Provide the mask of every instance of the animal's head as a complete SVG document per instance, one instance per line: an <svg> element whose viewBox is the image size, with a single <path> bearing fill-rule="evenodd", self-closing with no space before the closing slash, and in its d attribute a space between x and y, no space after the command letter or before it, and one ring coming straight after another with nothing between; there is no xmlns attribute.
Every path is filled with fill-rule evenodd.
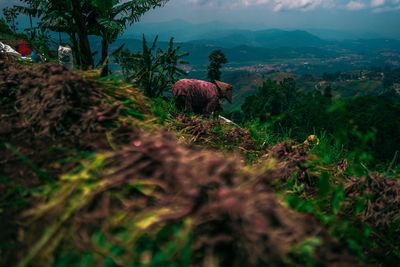
<svg viewBox="0 0 400 267"><path fill-rule="evenodd" d="M215 82L221 93L221 98L225 98L230 103L232 103L232 96L233 86L230 84L215 80Z"/></svg>

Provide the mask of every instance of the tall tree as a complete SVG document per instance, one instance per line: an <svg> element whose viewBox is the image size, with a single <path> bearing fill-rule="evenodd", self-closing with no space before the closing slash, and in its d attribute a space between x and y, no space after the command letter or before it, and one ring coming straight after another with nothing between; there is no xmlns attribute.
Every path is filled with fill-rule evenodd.
<svg viewBox="0 0 400 267"><path fill-rule="evenodd" d="M165 4L169 0L146 0L148 1L140 0L91 0L96 10L96 21L98 28L98 34L102 39L102 50L100 64L105 64L102 69L102 76L107 75L108 73L108 64L107 62L109 45L116 40L119 34L123 33L124 29L135 22L137 22L144 13L153 8L159 7Z"/></svg>
<svg viewBox="0 0 400 267"><path fill-rule="evenodd" d="M92 22L95 21L93 7L91 0L23 0L19 0L22 2L29 8L35 8L36 12L33 16L40 18L39 27L53 31L64 32L70 36L76 55L79 55L79 64L84 68L92 67L94 63L90 47L89 40L90 31L94 26Z"/></svg>
<svg viewBox="0 0 400 267"><path fill-rule="evenodd" d="M226 64L228 62L224 54L221 50L214 50L209 56L209 62L207 77L211 82L214 82L214 80L220 80L221 73L220 69L222 64Z"/></svg>

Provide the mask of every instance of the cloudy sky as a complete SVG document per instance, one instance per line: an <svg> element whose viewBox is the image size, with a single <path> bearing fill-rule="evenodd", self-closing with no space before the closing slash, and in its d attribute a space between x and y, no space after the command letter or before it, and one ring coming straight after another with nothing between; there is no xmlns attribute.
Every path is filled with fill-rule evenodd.
<svg viewBox="0 0 400 267"><path fill-rule="evenodd" d="M400 0L171 0L163 7L149 12L143 17L142 22L156 22L177 19L183 19L193 23L200 23L219 20L243 27L255 28L311 29L309 28L355 31L378 33L384 36L393 37L400 39ZM0 8L18 1L19 0L0 0Z"/></svg>
<svg viewBox="0 0 400 267"><path fill-rule="evenodd" d="M302 29L307 29L311 28L356 31L380 33L385 36L400 38L400 0L170 0L165 7L152 11L145 15L142 21L146 22L155 21L163 21L180 18L195 23L199 23L218 20L230 23L267 28Z"/></svg>

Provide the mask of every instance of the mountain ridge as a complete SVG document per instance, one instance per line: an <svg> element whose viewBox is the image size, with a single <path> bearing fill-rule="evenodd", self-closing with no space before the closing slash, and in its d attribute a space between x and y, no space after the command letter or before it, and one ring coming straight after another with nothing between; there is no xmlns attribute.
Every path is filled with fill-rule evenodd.
<svg viewBox="0 0 400 267"><path fill-rule="evenodd" d="M143 32L144 33L149 36L154 36L158 34L161 40L168 40L170 36L174 36L178 41L192 41L198 39L205 39L204 36L213 32L220 31L230 31L234 30L255 31L271 30L294 31L298 30L305 31L321 39L328 41L341 41L346 40L369 39L379 38L394 39L399 39L392 36L385 36L379 33L372 32L328 29L316 28L284 28L280 29L263 24L252 25L240 24L235 24L216 20L197 24L180 19L171 20L160 22L142 22L135 24L133 28L128 28L122 38L140 38Z"/></svg>

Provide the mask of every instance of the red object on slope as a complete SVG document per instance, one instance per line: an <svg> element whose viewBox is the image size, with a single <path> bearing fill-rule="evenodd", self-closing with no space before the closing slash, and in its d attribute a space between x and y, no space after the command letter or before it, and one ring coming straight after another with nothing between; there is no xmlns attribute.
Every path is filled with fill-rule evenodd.
<svg viewBox="0 0 400 267"><path fill-rule="evenodd" d="M32 51L32 49L30 48L25 40L20 40L20 42L17 48L17 51L22 55L30 55L30 54Z"/></svg>

